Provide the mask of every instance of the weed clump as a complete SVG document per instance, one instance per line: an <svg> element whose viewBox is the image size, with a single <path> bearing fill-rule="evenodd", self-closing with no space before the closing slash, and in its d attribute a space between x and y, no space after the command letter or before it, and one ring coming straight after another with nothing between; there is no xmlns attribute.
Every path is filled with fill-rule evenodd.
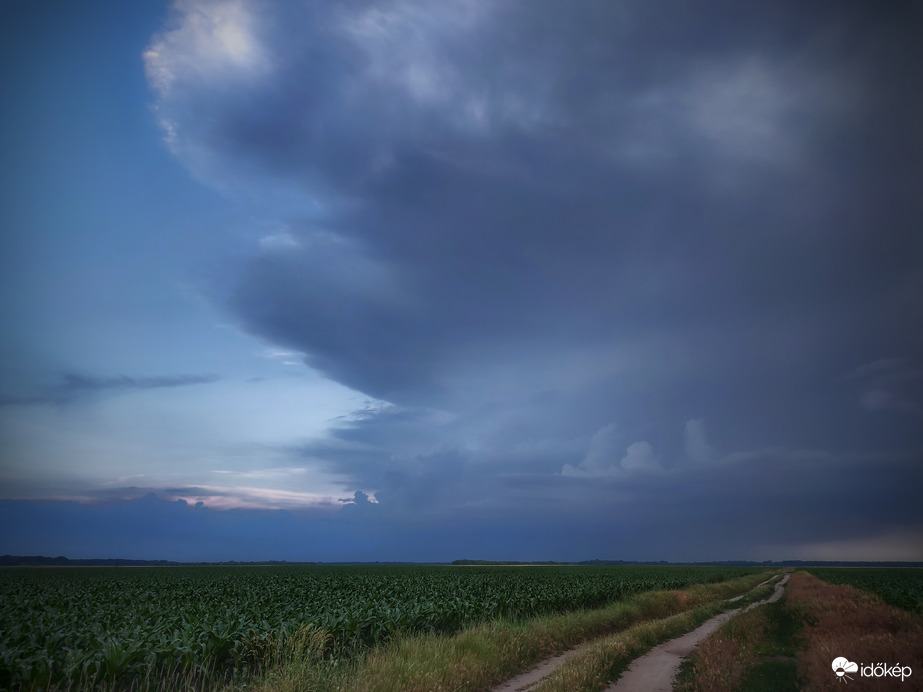
<svg viewBox="0 0 923 692"><path fill-rule="evenodd" d="M737 689L745 675L759 660L759 649L768 629L768 620L765 608L761 607L748 610L731 618L698 646L686 665L688 671L676 688L679 692L720 692Z"/></svg>

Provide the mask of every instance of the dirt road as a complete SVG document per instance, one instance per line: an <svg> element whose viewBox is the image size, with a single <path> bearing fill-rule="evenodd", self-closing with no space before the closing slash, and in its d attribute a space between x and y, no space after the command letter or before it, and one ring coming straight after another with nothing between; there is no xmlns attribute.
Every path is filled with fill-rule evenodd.
<svg viewBox="0 0 923 692"><path fill-rule="evenodd" d="M723 623L742 610L734 609L715 616L693 631L656 647L643 656L634 661L618 680L607 688L604 692L670 692L682 659L691 654L697 645ZM769 598L749 605L745 610L761 604L774 602L781 597L789 575L785 575L775 586L773 594Z"/></svg>
<svg viewBox="0 0 923 692"><path fill-rule="evenodd" d="M696 645L725 621L741 610L735 609L716 616L686 635L660 645L635 661L629 668L606 692L625 692L636 690L643 692L670 691L681 660L692 652ZM544 661L534 668L492 688L491 692L525 692L534 687L565 661L591 643L591 641L569 650L555 657ZM776 601L782 594L782 587L789 577L786 575L776 586L772 596L764 601L752 604L748 608L767 602ZM738 596L729 602L740 600L744 596Z"/></svg>
<svg viewBox="0 0 923 692"><path fill-rule="evenodd" d="M535 686L566 660L583 649L583 644L550 659L545 660L536 667L502 683L492 688L491 692L525 692Z"/></svg>

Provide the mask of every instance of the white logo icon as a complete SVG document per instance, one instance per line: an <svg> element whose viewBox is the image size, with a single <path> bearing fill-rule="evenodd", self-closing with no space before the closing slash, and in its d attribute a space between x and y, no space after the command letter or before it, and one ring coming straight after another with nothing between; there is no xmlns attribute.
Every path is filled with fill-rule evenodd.
<svg viewBox="0 0 923 692"><path fill-rule="evenodd" d="M858 672L859 668L858 664L850 661L844 657L836 657L832 663L832 668L838 678L838 680L845 683L847 679L852 680L853 678L846 674Z"/></svg>

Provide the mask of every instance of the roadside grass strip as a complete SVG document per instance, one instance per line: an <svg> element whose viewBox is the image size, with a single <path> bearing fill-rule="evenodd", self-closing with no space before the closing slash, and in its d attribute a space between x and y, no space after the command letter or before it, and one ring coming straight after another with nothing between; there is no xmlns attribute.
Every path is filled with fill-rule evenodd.
<svg viewBox="0 0 923 692"><path fill-rule="evenodd" d="M674 688L675 692L722 692L736 690L743 692L777 692L798 691L798 686L794 655L795 651L794 635L799 631L799 621L782 601L759 606L732 617L701 643L692 654L683 661Z"/></svg>
<svg viewBox="0 0 923 692"><path fill-rule="evenodd" d="M534 692L595 692L602 689L621 674L637 658L655 646L695 628L726 608L726 604L717 602L676 615L636 625L623 632L603 638L589 645L586 649L565 662L534 688Z"/></svg>
<svg viewBox="0 0 923 692"><path fill-rule="evenodd" d="M519 623L498 621L477 626L453 637L426 635L407 638L368 656L357 684L346 688L369 692L425 692L447 690L472 690L485 689L545 659L588 639L625 628L638 621L683 609L689 598L681 592L656 592L642 595L600 610L575 612L571 614Z"/></svg>
<svg viewBox="0 0 923 692"><path fill-rule="evenodd" d="M779 602L768 604L762 609L766 616L766 629L763 637L757 647L757 659L753 666L745 671L739 687L740 692L797 692L800 688L796 665L796 655L799 638L804 622L800 615L788 605L787 598Z"/></svg>
<svg viewBox="0 0 923 692"><path fill-rule="evenodd" d="M864 688L906 690L923 690L923 616L888 605L878 596L856 588L830 584L806 573L798 572L791 578L787 596L788 606L805 621L796 656L800 688L806 691L844 689L844 679L833 672L832 661L842 657L857 666L848 672L852 679L846 682L858 683ZM895 670L910 670L903 679L895 675Z"/></svg>
<svg viewBox="0 0 923 692"><path fill-rule="evenodd" d="M639 623L652 620L656 623L686 611L713 613L728 607L725 599L745 591L767 576L763 573L714 584L697 585L685 590L645 592L599 609L574 611L564 614L517 621L497 620L470 627L456 635L419 634L397 638L356 660L332 669L329 661L303 664L293 661L269 670L263 679L238 688L263 692L306 690L377 692L422 692L486 690L550 657L594 638L626 630Z"/></svg>

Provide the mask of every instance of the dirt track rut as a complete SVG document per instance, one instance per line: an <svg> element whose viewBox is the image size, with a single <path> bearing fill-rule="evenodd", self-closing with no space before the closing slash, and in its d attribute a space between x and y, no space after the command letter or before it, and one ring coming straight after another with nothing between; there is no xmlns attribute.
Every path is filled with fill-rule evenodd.
<svg viewBox="0 0 923 692"><path fill-rule="evenodd" d="M726 621L742 610L734 609L715 616L693 631L655 647L646 654L635 660L617 681L606 688L605 692L671 692L674 680L683 658L691 654L699 643ZM781 597L789 575L785 575L775 586L773 593L769 598L749 605L744 611L761 604L774 602Z"/></svg>
<svg viewBox="0 0 923 692"><path fill-rule="evenodd" d="M741 609L735 609L715 616L695 630L658 646L633 662L626 672L614 683L604 692L652 692L672 690L672 684L682 658L689 655L698 643ZM492 688L491 692L526 692L535 687L560 665L590 644L591 640L539 664L534 668L504 682ZM772 602L781 597L783 585L789 579L787 574L776 586L772 596L764 601L751 604L748 608L767 602ZM743 596L729 599L729 603L740 600ZM755 588L772 580L767 580Z"/></svg>

